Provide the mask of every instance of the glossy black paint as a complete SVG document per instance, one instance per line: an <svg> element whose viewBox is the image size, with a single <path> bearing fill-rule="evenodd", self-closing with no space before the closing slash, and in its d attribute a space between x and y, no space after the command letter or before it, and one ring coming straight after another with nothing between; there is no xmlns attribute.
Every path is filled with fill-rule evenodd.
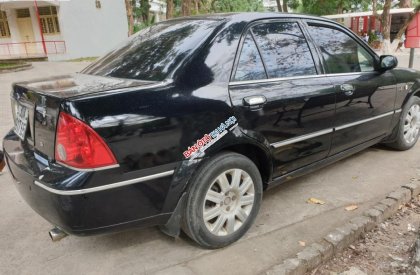
<svg viewBox="0 0 420 275"><path fill-rule="evenodd" d="M212 29L196 47L177 53L181 57L171 67L170 76L153 81L123 79L86 74L94 71L95 64L83 73L14 84L12 97L21 104L25 104L30 110L28 139L21 141L12 131L5 137L3 145L9 167L15 179L18 190L31 207L53 224L59 226L69 233L84 235L138 226L163 225L168 221L182 195L188 191L188 183L195 170L210 157L224 150L231 150L244 154L257 164L266 186L272 186L291 177L351 154L385 138L392 139L391 133L399 118L398 113L361 125L327 133L275 148L274 144L379 115L402 108L409 97L420 91L420 74L414 70L396 69L380 72L336 76L328 74L324 61L316 44L307 29L307 21L342 27L326 19L288 14L250 13L197 17L201 20L211 20ZM281 21L297 23L310 52L316 74L248 83L235 83L234 78L245 35L252 26L263 23ZM75 171L54 162L55 127L60 110L66 112L84 121L97 131L110 147L120 167L99 171ZM212 131L231 116L238 118L238 126L206 150L202 156L192 161L184 158L183 153L199 139ZM98 192L70 196L54 194L34 184L34 179L55 190L80 190L143 177L172 170L174 175ZM262 95L267 99L266 103L256 108L244 106L243 98ZM343 95L338 87L343 84L352 84L357 88L351 97ZM202 34L191 32L187 35L203 38ZM379 57L364 45L378 62ZM176 26L180 20L165 22Z"/></svg>

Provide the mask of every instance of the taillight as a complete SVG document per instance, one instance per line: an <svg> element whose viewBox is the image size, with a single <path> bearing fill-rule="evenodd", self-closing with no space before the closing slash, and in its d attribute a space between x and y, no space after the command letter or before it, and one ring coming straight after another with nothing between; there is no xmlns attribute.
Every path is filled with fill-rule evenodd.
<svg viewBox="0 0 420 275"><path fill-rule="evenodd" d="M118 164L115 157L101 137L90 127L85 123L66 113L60 112L56 133L55 154L55 160L74 168L87 169L99 168Z"/></svg>

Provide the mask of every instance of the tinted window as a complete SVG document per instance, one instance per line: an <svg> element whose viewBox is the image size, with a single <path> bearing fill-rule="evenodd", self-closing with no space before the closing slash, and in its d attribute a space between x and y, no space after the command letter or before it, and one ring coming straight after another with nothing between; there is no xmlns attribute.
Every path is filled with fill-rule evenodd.
<svg viewBox="0 0 420 275"><path fill-rule="evenodd" d="M238 65L234 80L237 81L252 80L265 79L267 78L263 64L259 53L255 43L250 33L248 33L244 41L243 46Z"/></svg>
<svg viewBox="0 0 420 275"><path fill-rule="evenodd" d="M215 27L218 23L217 21L203 20L185 20L175 23L172 21L163 22L155 25L144 30L135 35L121 46L111 52L84 70L83 73L121 78L158 81L164 80L193 50L199 46Z"/></svg>
<svg viewBox="0 0 420 275"><path fill-rule="evenodd" d="M274 23L267 23L258 25L252 28L256 41L260 48L262 57L267 69L268 74L270 78L276 78L298 76L309 75L313 75L317 73L312 56L305 38L298 24L289 22L276 22Z"/></svg>
<svg viewBox="0 0 420 275"><path fill-rule="evenodd" d="M326 27L314 26L309 26L310 35L314 38L315 43L317 43L321 51L329 73L344 73L355 72L374 71L374 58L358 43L351 37L345 33L336 29Z"/></svg>

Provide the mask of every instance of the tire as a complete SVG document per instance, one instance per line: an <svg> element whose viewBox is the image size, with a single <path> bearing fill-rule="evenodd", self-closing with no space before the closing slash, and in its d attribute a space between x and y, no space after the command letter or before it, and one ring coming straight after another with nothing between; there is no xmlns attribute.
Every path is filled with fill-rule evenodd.
<svg viewBox="0 0 420 275"><path fill-rule="evenodd" d="M412 96L405 106L401 114L401 117L399 123L396 127L398 127L396 139L393 143L386 144L390 147L402 151L407 150L413 147L416 143L419 137L420 129L420 97Z"/></svg>
<svg viewBox="0 0 420 275"><path fill-rule="evenodd" d="M262 196L262 180L258 169L254 163L246 157L236 153L226 152L217 155L210 159L198 169L191 181L186 204L184 211L182 228L185 233L202 247L212 249L220 248L228 245L236 241L242 237L252 225L258 213L260 207Z"/></svg>

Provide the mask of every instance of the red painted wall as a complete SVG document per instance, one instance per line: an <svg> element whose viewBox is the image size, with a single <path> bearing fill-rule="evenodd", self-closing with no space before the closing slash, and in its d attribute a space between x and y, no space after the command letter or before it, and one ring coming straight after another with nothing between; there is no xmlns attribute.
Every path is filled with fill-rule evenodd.
<svg viewBox="0 0 420 275"><path fill-rule="evenodd" d="M420 14L417 14L410 24L407 29L405 45L406 48L420 48Z"/></svg>

